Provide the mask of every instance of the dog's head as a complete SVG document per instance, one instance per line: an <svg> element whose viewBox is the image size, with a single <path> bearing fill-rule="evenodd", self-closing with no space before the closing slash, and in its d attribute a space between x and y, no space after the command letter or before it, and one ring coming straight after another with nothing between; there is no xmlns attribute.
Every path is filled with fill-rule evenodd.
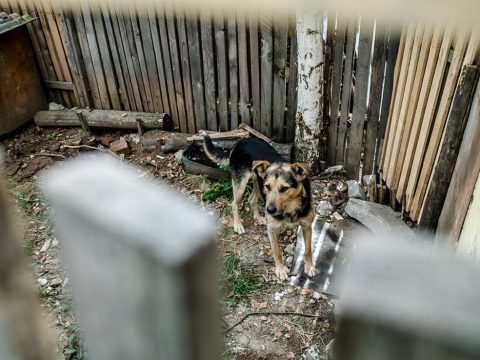
<svg viewBox="0 0 480 360"><path fill-rule="evenodd" d="M264 192L266 195L266 212L277 220L282 220L287 216L295 213L301 207L302 201L302 197L305 191L303 183L310 171L310 166L305 163L277 163L271 164L267 161L253 161L253 171L263 179L264 187Z"/></svg>

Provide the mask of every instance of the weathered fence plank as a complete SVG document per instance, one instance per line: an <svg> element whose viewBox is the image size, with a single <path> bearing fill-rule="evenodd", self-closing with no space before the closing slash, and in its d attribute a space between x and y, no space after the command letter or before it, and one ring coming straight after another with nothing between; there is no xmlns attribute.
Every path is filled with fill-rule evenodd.
<svg viewBox="0 0 480 360"><path fill-rule="evenodd" d="M247 28L246 19L246 13L239 11L237 14L238 47L238 59L239 81L239 108L240 122L252 125L251 120L249 106L250 108L249 70L248 65L249 61L248 56Z"/></svg>
<svg viewBox="0 0 480 360"><path fill-rule="evenodd" d="M294 140L295 134L297 102L297 84L298 80L297 75L298 75L297 42L297 36L295 18L289 18L288 22L291 29L291 36L289 60L288 73L287 105L286 121L285 128L285 141L291 144Z"/></svg>
<svg viewBox="0 0 480 360"><path fill-rule="evenodd" d="M273 80L272 125L272 137L275 142L283 142L285 138L285 120L286 92L285 71L287 56L287 33L286 18L274 16L273 23Z"/></svg>
<svg viewBox="0 0 480 360"><path fill-rule="evenodd" d="M218 99L217 112L219 120L219 127L220 131L226 131L229 129L228 108L228 94L227 75L228 71L227 66L227 55L225 31L225 20L223 14L216 11L214 14L215 40L217 63L217 91Z"/></svg>
<svg viewBox="0 0 480 360"><path fill-rule="evenodd" d="M425 201L418 222L420 228L426 230L435 231L448 190L448 186L452 177L455 162L457 158L464 134L469 107L478 78L479 71L477 66L466 65L464 68L455 91L443 138L437 158L437 161L432 171L431 179L425 197Z"/></svg>
<svg viewBox="0 0 480 360"><path fill-rule="evenodd" d="M272 111L273 71L273 35L272 18L264 14L262 14L260 22L261 46L260 59L261 75L261 79L260 83L261 87L261 119L260 128L262 133L271 138L272 130L271 124L272 122Z"/></svg>
<svg viewBox="0 0 480 360"><path fill-rule="evenodd" d="M369 82L371 54L373 34L373 23L369 19L364 17L361 21L359 32L359 37L358 54L356 67L355 90L355 94L353 99L352 122L349 130L348 141L348 151L346 155L346 169L347 177L351 179L359 179L359 174L361 157L363 145L365 120L367 104L367 95Z"/></svg>
<svg viewBox="0 0 480 360"><path fill-rule="evenodd" d="M203 68L204 87L206 112L207 118L207 130L216 131L218 130L217 121L216 102L215 78L215 65L212 28L212 19L211 12L204 7L200 10L201 36Z"/></svg>
<svg viewBox="0 0 480 360"><path fill-rule="evenodd" d="M249 30L250 52L251 79L252 99L251 109L252 113L252 123L254 128L260 131L261 129L261 104L260 71L259 39L258 18L256 15L251 15L249 19Z"/></svg>
<svg viewBox="0 0 480 360"><path fill-rule="evenodd" d="M78 159L47 174L43 184L55 212L54 222L62 240L62 253L71 275L76 307L90 356L96 359L194 359L203 360L219 358L220 343L216 281L215 243L213 239L214 226L208 217L165 186L161 186L152 180L142 180L134 170L112 158L90 156ZM96 201L100 197L106 201Z"/></svg>
<svg viewBox="0 0 480 360"><path fill-rule="evenodd" d="M238 85L238 64L237 41L237 34L236 21L235 14L231 14L227 17L228 37L228 48L229 78L229 82L230 114L230 126L232 129L238 127L239 122L238 119L238 112L239 94Z"/></svg>

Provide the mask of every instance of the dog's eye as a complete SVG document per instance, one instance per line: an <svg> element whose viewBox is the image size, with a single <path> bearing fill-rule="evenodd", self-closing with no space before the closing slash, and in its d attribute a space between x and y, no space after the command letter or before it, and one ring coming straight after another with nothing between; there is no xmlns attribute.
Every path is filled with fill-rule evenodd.
<svg viewBox="0 0 480 360"><path fill-rule="evenodd" d="M270 191L271 190L271 186L269 185L265 185L265 189L266 187L267 191Z"/></svg>
<svg viewBox="0 0 480 360"><path fill-rule="evenodd" d="M286 192L289 188L289 187L284 186L282 187L281 187L279 191L282 193Z"/></svg>

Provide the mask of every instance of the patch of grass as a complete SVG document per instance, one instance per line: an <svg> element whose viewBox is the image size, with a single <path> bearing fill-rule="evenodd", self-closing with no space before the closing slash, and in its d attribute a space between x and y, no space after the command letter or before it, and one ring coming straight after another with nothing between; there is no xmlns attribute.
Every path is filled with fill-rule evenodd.
<svg viewBox="0 0 480 360"><path fill-rule="evenodd" d="M51 132L50 132L46 134L45 133L44 139L50 141L54 140L56 136L56 130Z"/></svg>
<svg viewBox="0 0 480 360"><path fill-rule="evenodd" d="M231 307L235 306L241 301L248 298L252 294L256 293L261 289L263 282L261 277L257 274L255 265L243 262L235 253L229 253L224 260L222 276L224 298L223 301Z"/></svg>
<svg viewBox="0 0 480 360"><path fill-rule="evenodd" d="M214 201L223 196L230 198L232 194L232 186L231 179L225 177L219 179L219 181L215 183L208 189L203 193L202 198L203 200Z"/></svg>
<svg viewBox="0 0 480 360"><path fill-rule="evenodd" d="M65 359L74 360L81 360L86 358L86 356L83 339L82 338L80 329L77 324L72 324L67 327L66 330L68 337L67 344L63 350L63 354Z"/></svg>
<svg viewBox="0 0 480 360"><path fill-rule="evenodd" d="M238 359L238 348L235 347L235 346L227 344L224 344L223 352L222 355L222 359L227 360L234 360Z"/></svg>

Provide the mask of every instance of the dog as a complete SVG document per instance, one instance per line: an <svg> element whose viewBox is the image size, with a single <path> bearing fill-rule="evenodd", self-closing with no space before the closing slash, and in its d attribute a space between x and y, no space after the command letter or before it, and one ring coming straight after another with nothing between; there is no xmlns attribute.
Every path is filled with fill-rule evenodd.
<svg viewBox="0 0 480 360"><path fill-rule="evenodd" d="M214 145L207 132L202 132L204 139L204 151L213 162L220 164L229 165L231 171L233 194L232 210L234 222L234 231L239 234L244 234L245 230L239 215L239 208L249 180L253 180L253 190L249 197L249 201L255 220L261 224L266 224L275 264L275 274L281 280L288 280L289 269L284 265L279 245L279 238L283 229L289 224L297 224L301 226L305 243L305 272L310 276L315 276L315 268L312 261L311 239L312 235L312 224L314 217L314 210L312 201L310 181L308 177L311 167L305 163L286 163L279 153L265 141L257 138L247 138L238 141L231 150L226 150ZM258 201L263 194L265 201L265 219L261 216Z"/></svg>

